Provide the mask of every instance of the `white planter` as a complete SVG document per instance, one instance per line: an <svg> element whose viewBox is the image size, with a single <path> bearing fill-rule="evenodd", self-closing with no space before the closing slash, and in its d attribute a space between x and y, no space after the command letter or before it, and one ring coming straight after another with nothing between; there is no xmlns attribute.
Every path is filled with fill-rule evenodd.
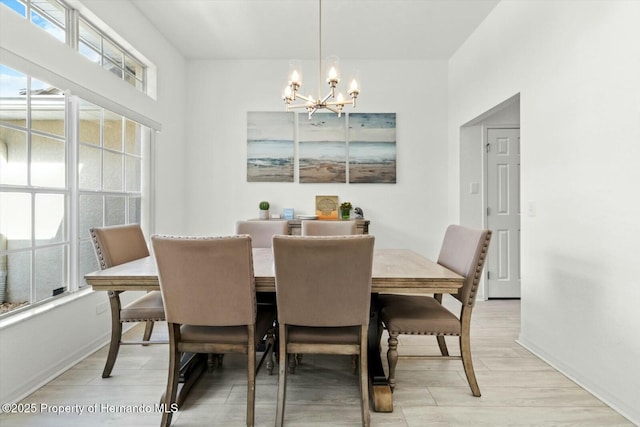
<svg viewBox="0 0 640 427"><path fill-rule="evenodd" d="M262 219L269 219L269 210L262 210L258 211L260 212L259 218Z"/></svg>

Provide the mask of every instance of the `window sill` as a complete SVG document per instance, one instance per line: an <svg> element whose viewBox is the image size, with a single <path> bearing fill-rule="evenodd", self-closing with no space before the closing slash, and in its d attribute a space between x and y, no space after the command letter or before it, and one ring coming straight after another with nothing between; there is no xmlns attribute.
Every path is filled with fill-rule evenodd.
<svg viewBox="0 0 640 427"><path fill-rule="evenodd" d="M26 320L35 316L41 315L52 310L93 293L92 287L85 287L87 288L75 292L60 296L42 304L38 304L32 307L22 310L17 313L8 315L4 318L0 319L0 330L11 326Z"/></svg>

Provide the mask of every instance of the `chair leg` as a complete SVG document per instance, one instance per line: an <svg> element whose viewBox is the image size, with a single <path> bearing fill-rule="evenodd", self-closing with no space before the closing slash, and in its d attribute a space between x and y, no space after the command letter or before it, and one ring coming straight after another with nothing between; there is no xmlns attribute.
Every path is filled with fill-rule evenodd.
<svg viewBox="0 0 640 427"><path fill-rule="evenodd" d="M286 391L286 373L288 368L286 363L287 359L287 353L286 349L287 345L287 339L285 326L281 324L279 326L279 364L278 393L277 398L276 427L282 427L283 425Z"/></svg>
<svg viewBox="0 0 640 427"><path fill-rule="evenodd" d="M248 372L247 391L247 408L246 423L247 427L254 427L255 407L255 389L256 367L256 355L255 340L253 326L249 326L250 330L249 334L248 353L248 364L247 368Z"/></svg>
<svg viewBox="0 0 640 427"><path fill-rule="evenodd" d="M267 336L265 344L267 348L266 365L269 375L272 375L274 367L275 349L276 335L276 331L274 326L267 331Z"/></svg>
<svg viewBox="0 0 640 427"><path fill-rule="evenodd" d="M470 338L468 334L464 334L460 336L460 345L463 367L473 395L480 398L481 394L475 375L472 361L470 345Z"/></svg>
<svg viewBox="0 0 640 427"><path fill-rule="evenodd" d="M463 306L460 317L461 317L461 331L459 340L462 360L465 373L473 395L477 397L481 397L481 393L474 372L471 354L470 337L470 328L472 307Z"/></svg>
<svg viewBox="0 0 640 427"><path fill-rule="evenodd" d="M435 338L437 338L438 345L442 356L449 356L449 354L446 342L444 336L439 335Z"/></svg>
<svg viewBox="0 0 640 427"><path fill-rule="evenodd" d="M395 385L395 372L398 359L398 354L397 350L398 344L398 333L389 331L388 348L387 355L389 370L389 377L388 379L391 390L393 392Z"/></svg>
<svg viewBox="0 0 640 427"><path fill-rule="evenodd" d="M145 330L143 336L143 341L149 341L151 337L153 330L154 325L154 321L150 320L148 320L147 322L146 320ZM147 344L143 344L141 345L145 345Z"/></svg>
<svg viewBox="0 0 640 427"><path fill-rule="evenodd" d="M120 292L114 291L109 291L108 294L111 312L111 336L108 354L104 369L103 368L102 378L106 378L110 376L118 354L121 340L122 330L122 324L120 321L120 316L121 304L119 296Z"/></svg>
<svg viewBox="0 0 640 427"><path fill-rule="evenodd" d="M289 373L294 374L295 374L296 362L296 355L294 354L289 354L286 360L287 360L288 364Z"/></svg>
<svg viewBox="0 0 640 427"><path fill-rule="evenodd" d="M173 412L173 405L176 401L176 398L180 373L180 365L181 355L178 350L179 330L180 325L176 324L169 324L170 356L169 369L165 394L164 409L161 422L161 427L168 427L171 423Z"/></svg>
<svg viewBox="0 0 640 427"><path fill-rule="evenodd" d="M360 376L361 399L362 419L362 423L364 427L369 427L370 423L369 395L368 360L368 351L367 338L368 330L362 327L361 332L360 354L359 357L360 362L359 366Z"/></svg>

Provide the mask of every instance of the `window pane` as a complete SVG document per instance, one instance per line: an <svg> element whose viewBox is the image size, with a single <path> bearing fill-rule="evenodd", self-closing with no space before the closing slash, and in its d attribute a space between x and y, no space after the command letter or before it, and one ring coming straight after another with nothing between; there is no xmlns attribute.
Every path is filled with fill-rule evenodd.
<svg viewBox="0 0 640 427"><path fill-rule="evenodd" d="M2 126L0 126L0 184L15 185L27 185L27 133Z"/></svg>
<svg viewBox="0 0 640 427"><path fill-rule="evenodd" d="M31 252L19 252L6 255L6 289L4 301L13 304L15 309L18 306L28 304L30 301L31 279Z"/></svg>
<svg viewBox="0 0 640 427"><path fill-rule="evenodd" d="M0 232L6 239L7 249L14 249L31 247L31 196L27 193L0 192L0 205L3 209L0 209Z"/></svg>
<svg viewBox="0 0 640 427"><path fill-rule="evenodd" d="M106 59L104 59L103 64L103 68L109 71L122 80L123 76L123 74L122 76L123 71L120 67L110 61Z"/></svg>
<svg viewBox="0 0 640 427"><path fill-rule="evenodd" d="M98 64L102 63L101 62L101 54L84 43L85 42L80 41L78 47L78 49L79 53L86 57L92 62Z"/></svg>
<svg viewBox="0 0 640 427"><path fill-rule="evenodd" d="M65 232L65 194L35 194L35 233L36 245L41 245L61 242L66 239Z"/></svg>
<svg viewBox="0 0 640 427"><path fill-rule="evenodd" d="M125 145L126 153L140 155L141 151L141 126L139 123L129 120L125 120Z"/></svg>
<svg viewBox="0 0 640 427"><path fill-rule="evenodd" d="M57 39L64 43L65 41L65 31L57 25L54 21L40 13L32 9L31 14L31 21L37 26L43 29L48 33L53 36Z"/></svg>
<svg viewBox="0 0 640 427"><path fill-rule="evenodd" d="M144 68L141 63L129 56L125 54L125 70L129 73L134 77L142 81L143 77Z"/></svg>
<svg viewBox="0 0 640 427"><path fill-rule="evenodd" d="M40 301L49 298L53 296L53 290L59 288L67 289L66 276L66 255L67 245L62 245L49 248L40 249L35 251L35 279L36 301Z"/></svg>
<svg viewBox="0 0 640 427"><path fill-rule="evenodd" d="M104 176L103 189L107 191L123 191L123 178L122 174L123 170L123 155L121 154L113 153L105 151L104 154Z"/></svg>
<svg viewBox="0 0 640 427"><path fill-rule="evenodd" d="M65 98L62 90L35 79L31 80L31 120L32 118L31 128L37 130L60 136L65 136Z"/></svg>
<svg viewBox="0 0 640 427"><path fill-rule="evenodd" d="M123 125L122 116L113 113L106 110L104 112L104 147L121 152L123 151Z"/></svg>
<svg viewBox="0 0 640 427"><path fill-rule="evenodd" d="M125 70L125 73L124 80L132 86L139 90L143 91L143 85L142 81L139 80L134 77L127 72Z"/></svg>
<svg viewBox="0 0 640 427"><path fill-rule="evenodd" d="M128 223L141 223L141 197L129 197L129 214Z"/></svg>
<svg viewBox="0 0 640 427"><path fill-rule="evenodd" d="M123 59L124 61L123 55L123 51L118 47L107 39L103 39L103 53L105 57L116 66L121 69L124 68Z"/></svg>
<svg viewBox="0 0 640 427"><path fill-rule="evenodd" d="M28 85L26 75L3 65L0 65L0 120L13 124L26 127L27 108L27 98L26 93Z"/></svg>
<svg viewBox="0 0 640 427"><path fill-rule="evenodd" d="M79 162L78 166L79 182L79 188L87 190L100 190L101 163L101 157L100 159L101 149L89 146L81 145L79 149Z"/></svg>
<svg viewBox="0 0 640 427"><path fill-rule="evenodd" d="M92 227L103 227L103 196L99 195L81 195L79 198L79 235L81 239L86 238L90 238L89 229Z"/></svg>
<svg viewBox="0 0 640 427"><path fill-rule="evenodd" d="M102 109L94 105L84 101L81 101L79 109L80 120L79 127L79 132L80 142L100 146L100 132Z"/></svg>
<svg viewBox="0 0 640 427"><path fill-rule="evenodd" d="M86 43L87 45L92 46L95 51L101 52L101 42L102 38L100 34L94 29L85 21L81 18L79 21L79 34L80 40Z"/></svg>
<svg viewBox="0 0 640 427"><path fill-rule="evenodd" d="M54 0L31 0L31 5L36 8L50 19L56 22L60 27L65 28L66 26L66 15L65 8L61 4Z"/></svg>
<svg viewBox="0 0 640 427"><path fill-rule="evenodd" d="M87 285L84 277L86 274L100 269L94 249L93 245L91 240L84 240L79 242L79 263L78 282L81 288L82 287Z"/></svg>
<svg viewBox="0 0 640 427"><path fill-rule="evenodd" d="M141 163L140 159L130 156L126 156L126 191L131 192L140 192Z"/></svg>
<svg viewBox="0 0 640 427"><path fill-rule="evenodd" d="M31 185L46 187L64 188L66 183L65 174L65 146L64 141L32 134Z"/></svg>
<svg viewBox="0 0 640 427"><path fill-rule="evenodd" d="M13 0L0 0L0 4L3 4L7 6L14 11L23 17L26 17L26 6L23 1Z"/></svg>
<svg viewBox="0 0 640 427"><path fill-rule="evenodd" d="M105 225L109 226L114 225L124 224L126 222L125 215L125 202L126 198L123 196L106 196L106 210Z"/></svg>

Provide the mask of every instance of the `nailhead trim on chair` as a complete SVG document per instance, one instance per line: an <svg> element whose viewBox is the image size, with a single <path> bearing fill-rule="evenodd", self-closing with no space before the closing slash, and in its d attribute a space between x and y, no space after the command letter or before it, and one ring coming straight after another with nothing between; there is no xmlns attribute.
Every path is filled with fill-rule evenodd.
<svg viewBox="0 0 640 427"><path fill-rule="evenodd" d="M96 247L97 256L100 266L101 270L103 270L107 268L106 261L105 261L101 246L100 245L97 236L94 229L93 228L89 231L91 231L91 235L94 245L95 249Z"/></svg>
<svg viewBox="0 0 640 427"><path fill-rule="evenodd" d="M475 297L479 284L481 278L482 268L478 267L481 265L484 266L484 261L488 252L489 243L491 238L492 233L489 229L481 251L474 276L474 278L470 292L469 297L471 301L471 306L475 305Z"/></svg>

